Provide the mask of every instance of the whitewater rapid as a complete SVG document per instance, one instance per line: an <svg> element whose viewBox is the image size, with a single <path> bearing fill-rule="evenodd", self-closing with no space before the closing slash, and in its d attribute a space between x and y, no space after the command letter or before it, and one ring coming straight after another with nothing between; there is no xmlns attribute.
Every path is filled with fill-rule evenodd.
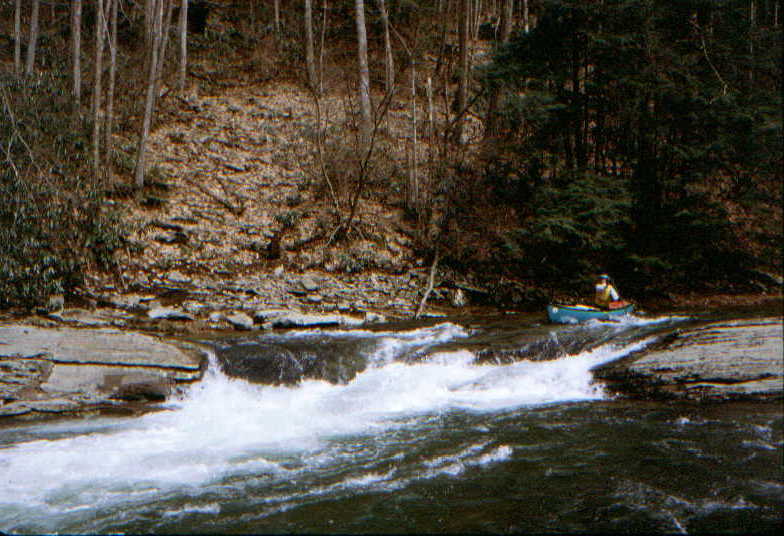
<svg viewBox="0 0 784 536"><path fill-rule="evenodd" d="M291 471L305 472L333 464L348 454L328 449L330 440L355 436L368 438L414 426L426 426L427 419L450 411L497 412L521 407L605 399L603 388L593 382L590 369L648 345L652 338L618 346L609 343L581 354L544 362L521 361L506 365L474 364L474 355L466 350L432 353L419 363L396 362L394 357L413 345L424 346L463 339L471 334L456 324L446 323L435 326L400 332L320 330L318 336L376 337L377 343L367 361L372 364L345 385L307 379L294 387L261 385L224 375L213 355L205 378L169 404L166 410L131 419L109 419L77 420L4 430L0 447L0 529L10 530L33 512L67 516L83 510L100 510L118 504L146 503L174 493L198 496L204 487L224 487L237 478L289 478ZM507 458L511 453L509 446L479 443L443 459L424 460L422 475L462 470L467 464L488 464ZM393 481L391 470L379 473L371 471L331 486L366 486ZM311 332L288 332L287 337L314 336ZM195 506L209 512L212 502Z"/></svg>

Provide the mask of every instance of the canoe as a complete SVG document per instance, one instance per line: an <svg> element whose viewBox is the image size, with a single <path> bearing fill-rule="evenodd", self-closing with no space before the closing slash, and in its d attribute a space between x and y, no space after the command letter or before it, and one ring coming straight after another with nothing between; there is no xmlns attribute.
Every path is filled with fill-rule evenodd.
<svg viewBox="0 0 784 536"><path fill-rule="evenodd" d="M584 322L592 320L616 320L623 316L632 312L634 308L633 303L619 309L607 310L591 306L579 304L571 305L552 304L547 306L548 317L552 323L558 323L571 324Z"/></svg>

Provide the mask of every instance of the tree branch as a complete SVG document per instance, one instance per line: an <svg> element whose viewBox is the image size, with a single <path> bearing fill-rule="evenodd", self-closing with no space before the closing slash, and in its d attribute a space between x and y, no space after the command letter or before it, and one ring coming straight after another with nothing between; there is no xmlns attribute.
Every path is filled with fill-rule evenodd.
<svg viewBox="0 0 784 536"><path fill-rule="evenodd" d="M432 265L431 264L428 280L428 284L424 294L415 314L413 319L420 319L429 296L433 289L434 285L435 276L437 269L437 265L439 261L439 250L436 248Z"/></svg>

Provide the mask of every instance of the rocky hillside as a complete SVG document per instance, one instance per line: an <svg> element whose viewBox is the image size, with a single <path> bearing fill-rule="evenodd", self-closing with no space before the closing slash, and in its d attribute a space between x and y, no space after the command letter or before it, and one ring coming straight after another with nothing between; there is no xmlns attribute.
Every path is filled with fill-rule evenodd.
<svg viewBox="0 0 784 536"><path fill-rule="evenodd" d="M210 94L194 84L186 98L166 100L165 118L153 132L151 144L151 184L138 200L116 200L129 209L125 214L131 245L118 255L119 274L93 273L89 281L90 292L99 300L123 305L145 294L175 296L187 313L200 315L224 309L255 310L265 307L304 308L323 312L381 310L408 317L416 308L426 283L427 267L412 251L413 231L405 221L403 210L392 204L364 198L358 207L362 235L348 242L329 242L335 225L328 205L316 198L318 177L314 177L314 140L307 136L316 129L313 101L303 89L292 83L234 87ZM391 110L388 124L402 128L406 109ZM337 97L321 105L342 115L341 99ZM135 140L128 136L123 147L130 152ZM383 143L396 143L392 134Z"/></svg>

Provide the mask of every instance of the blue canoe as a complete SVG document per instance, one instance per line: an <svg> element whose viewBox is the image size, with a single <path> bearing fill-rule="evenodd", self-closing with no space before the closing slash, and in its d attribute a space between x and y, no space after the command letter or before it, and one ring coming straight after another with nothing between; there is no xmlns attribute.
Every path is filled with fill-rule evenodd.
<svg viewBox="0 0 784 536"><path fill-rule="evenodd" d="M632 312L634 308L634 304L630 304L622 308L610 310L606 310L591 306L578 304L579 305L568 305L552 304L547 306L548 317L552 323L572 324L584 322L592 320L614 320L619 318Z"/></svg>

